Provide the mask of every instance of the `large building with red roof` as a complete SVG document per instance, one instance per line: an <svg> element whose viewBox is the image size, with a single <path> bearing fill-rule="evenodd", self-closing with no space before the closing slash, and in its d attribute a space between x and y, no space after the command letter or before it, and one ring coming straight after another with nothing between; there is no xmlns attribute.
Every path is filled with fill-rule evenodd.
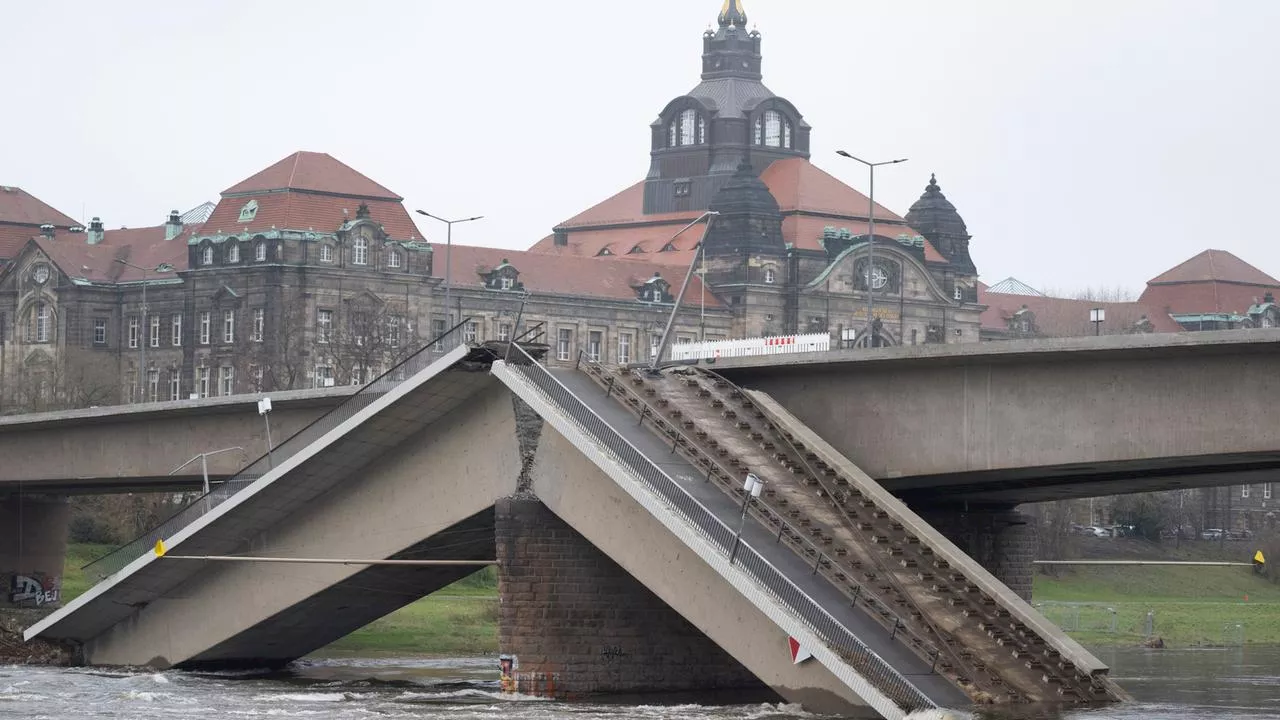
<svg viewBox="0 0 1280 720"><path fill-rule="evenodd" d="M613 364L649 358L691 265L698 265L675 325L675 342L827 331L840 345L857 347L1126 332L1168 332L1273 325L1280 321L1274 279L1228 253L1211 249L1153 279L1137 302L1049 298L1018 282L983 285L971 257L968 227L933 176L905 215L878 205L811 162L811 127L795 105L763 85L762 36L750 30L740 1L729 0L702 39L701 78L693 89L668 103L649 127L648 171L633 184L556 226L525 251L429 243L400 195L324 152L296 152L225 188L216 200L144 228L111 229L97 216L85 226L15 187L0 187L0 412L298 388L365 381L463 318L459 332L466 341L506 340L527 333L550 346L549 361L572 363L580 353ZM1093 310L1105 310L1105 322L1089 322Z"/></svg>

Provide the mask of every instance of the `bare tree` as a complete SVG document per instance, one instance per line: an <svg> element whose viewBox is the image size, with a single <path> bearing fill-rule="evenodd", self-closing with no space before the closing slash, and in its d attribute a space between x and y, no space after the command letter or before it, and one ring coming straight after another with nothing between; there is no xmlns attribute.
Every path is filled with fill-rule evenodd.
<svg viewBox="0 0 1280 720"><path fill-rule="evenodd" d="M345 384L363 384L402 361L421 345L415 329L406 319L405 310L398 306L378 301L366 295L348 301L346 311L323 351L325 360L333 367L335 382Z"/></svg>
<svg viewBox="0 0 1280 720"><path fill-rule="evenodd" d="M1090 286L1073 290L1065 291L1059 288L1049 288L1044 291L1045 295L1049 297L1102 302L1133 302L1138 298L1131 289L1118 285L1113 286L1100 286L1096 287Z"/></svg>

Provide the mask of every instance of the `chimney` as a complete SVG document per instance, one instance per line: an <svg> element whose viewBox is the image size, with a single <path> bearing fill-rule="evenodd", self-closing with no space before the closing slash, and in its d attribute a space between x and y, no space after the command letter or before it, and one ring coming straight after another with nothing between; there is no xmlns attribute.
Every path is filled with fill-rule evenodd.
<svg viewBox="0 0 1280 720"><path fill-rule="evenodd" d="M40 227L41 234L46 238L53 239L55 230L54 226L50 224L42 224Z"/></svg>
<svg viewBox="0 0 1280 720"><path fill-rule="evenodd" d="M179 236L183 230L183 225L178 210L172 210L165 225L165 241L171 240Z"/></svg>
<svg viewBox="0 0 1280 720"><path fill-rule="evenodd" d="M101 243L104 238L104 227L100 217L94 216L90 222L87 233L87 244L94 245Z"/></svg>

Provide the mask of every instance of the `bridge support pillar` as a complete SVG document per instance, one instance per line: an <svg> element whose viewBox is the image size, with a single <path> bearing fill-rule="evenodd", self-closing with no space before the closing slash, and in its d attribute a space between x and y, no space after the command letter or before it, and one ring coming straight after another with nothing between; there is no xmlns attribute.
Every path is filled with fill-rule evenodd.
<svg viewBox="0 0 1280 720"><path fill-rule="evenodd" d="M0 498L0 607L58 608L61 604L61 585L66 552L70 510L66 497L15 493Z"/></svg>
<svg viewBox="0 0 1280 720"><path fill-rule="evenodd" d="M775 695L740 664L536 499L501 499L496 506L496 533L501 607L499 639L502 652L511 659L510 689L521 693L562 697L581 697L593 695L689 694L703 700L716 691L732 691L735 698L777 699Z"/></svg>
<svg viewBox="0 0 1280 720"><path fill-rule="evenodd" d="M1038 538L1034 518L1011 508L960 509L931 509L920 513L931 525L1026 601L1031 602L1034 564Z"/></svg>

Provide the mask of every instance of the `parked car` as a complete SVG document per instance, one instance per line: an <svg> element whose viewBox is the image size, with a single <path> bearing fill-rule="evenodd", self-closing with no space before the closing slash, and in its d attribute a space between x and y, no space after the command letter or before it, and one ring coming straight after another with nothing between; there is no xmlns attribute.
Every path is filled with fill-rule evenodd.
<svg viewBox="0 0 1280 720"><path fill-rule="evenodd" d="M1113 537L1114 533L1112 528L1099 526L1092 526L1087 529L1091 532L1092 536L1102 538Z"/></svg>
<svg viewBox="0 0 1280 720"><path fill-rule="evenodd" d="M1206 529L1201 534L1201 538L1205 540L1221 540L1224 536L1224 531L1221 529Z"/></svg>

